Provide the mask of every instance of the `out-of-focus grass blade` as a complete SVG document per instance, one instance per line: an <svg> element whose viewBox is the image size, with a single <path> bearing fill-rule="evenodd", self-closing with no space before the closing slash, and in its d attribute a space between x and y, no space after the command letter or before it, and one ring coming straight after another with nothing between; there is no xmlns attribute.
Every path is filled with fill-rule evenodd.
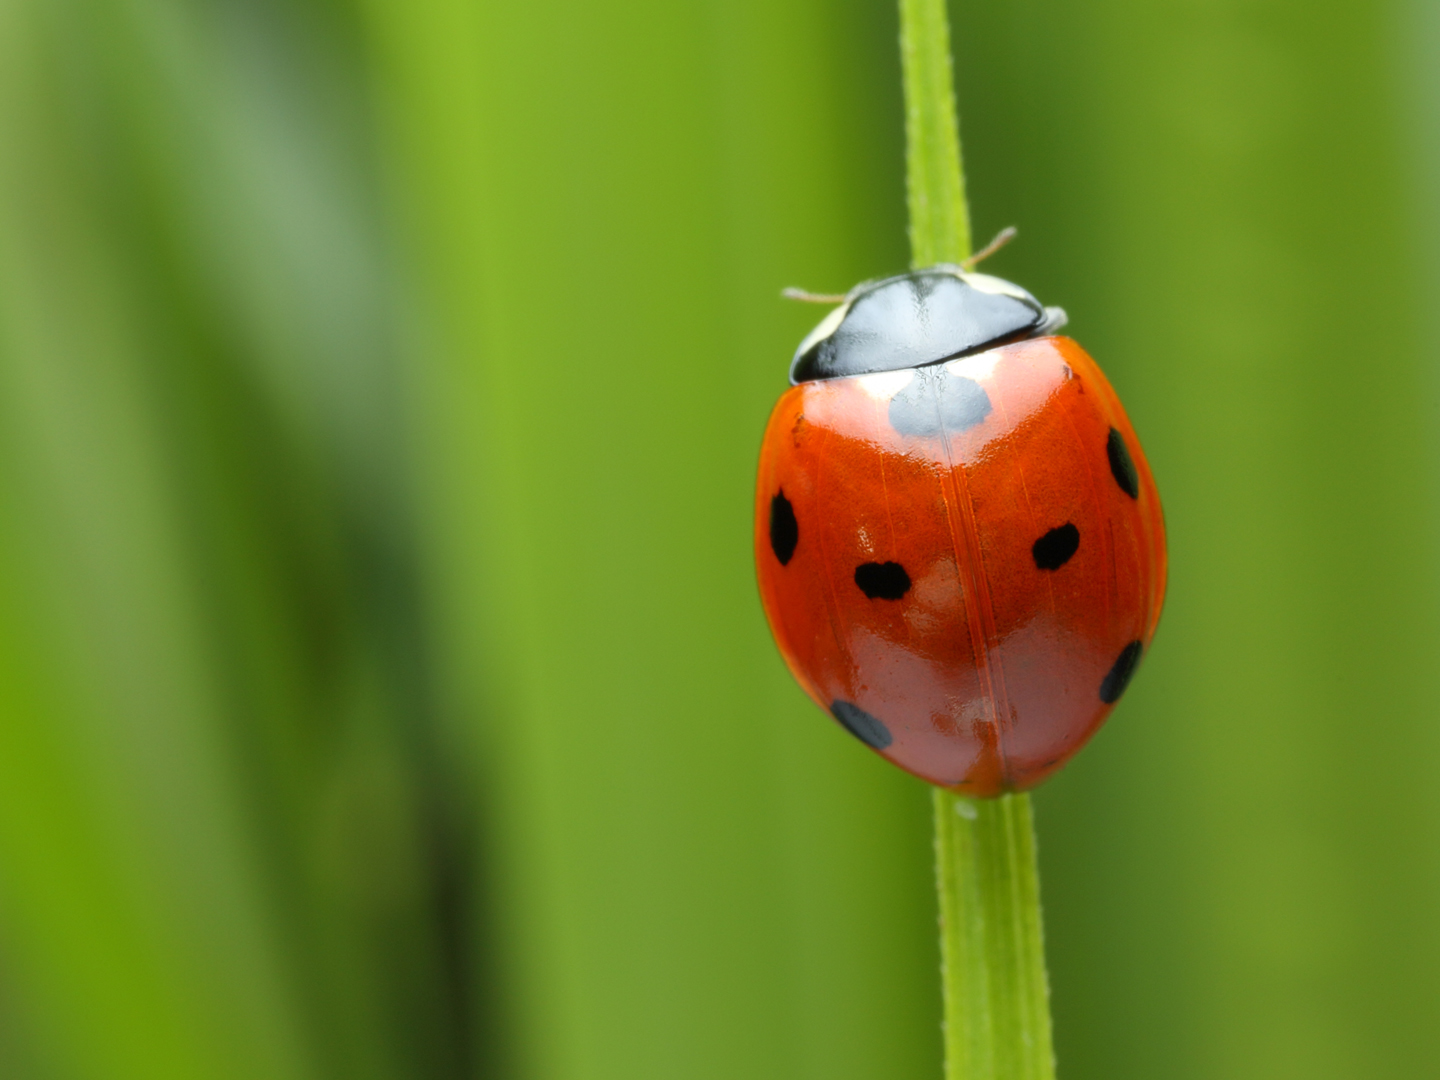
<svg viewBox="0 0 1440 1080"><path fill-rule="evenodd" d="M1042 3L956 7L969 179L981 235L1015 222L1022 239L995 258L995 269L1070 311L1070 329L1107 368L1145 442L1166 505L1173 585L1158 638L1124 703L1091 748L1037 797L1060 1062L1070 1077L1273 1080L1426 1075L1440 1058L1440 938L1435 917L1440 866L1436 701L1440 699L1440 460L1436 453L1435 283L1411 192L1435 195L1412 175L1415 109L1403 102L1406 5L1359 2L1161 5Z"/></svg>
<svg viewBox="0 0 1440 1080"><path fill-rule="evenodd" d="M784 384L786 358L818 313L783 305L781 285L834 289L905 264L895 15L859 5L736 3L524 6L419 0L371 6L392 96L398 168L430 286L440 359L424 373L439 584L448 602L447 646L457 699L483 718L481 745L492 761L488 816L505 830L498 870L521 1056L539 1077L932 1077L939 1067L925 788L867 757L800 697L773 651L756 598L751 563L752 472L765 415Z"/></svg>
<svg viewBox="0 0 1440 1080"><path fill-rule="evenodd" d="M431 734L394 373L392 273L378 237L362 78L344 8L319 4L194 5L158 0L6 4L0 16L0 419L0 921L9 1022L22 1028L35 1074L74 1077L393 1077L461 1075L467 1054L444 914L449 886L466 878Z"/></svg>

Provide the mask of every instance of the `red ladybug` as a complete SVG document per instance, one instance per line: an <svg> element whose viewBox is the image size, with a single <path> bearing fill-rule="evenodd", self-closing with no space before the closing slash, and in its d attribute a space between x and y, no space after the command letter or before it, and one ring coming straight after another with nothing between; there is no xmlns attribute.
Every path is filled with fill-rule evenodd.
<svg viewBox="0 0 1440 1080"><path fill-rule="evenodd" d="M1165 591L1166 551L1161 506L1148 464L1119 400L1097 365L1074 340L1052 334L1066 319L1011 282L944 264L857 287L801 344L764 436L758 477L755 542L761 596L774 635L791 673L812 698L864 744L927 781L979 797L1032 787L1061 766L1096 731L1128 685L1155 631Z"/></svg>

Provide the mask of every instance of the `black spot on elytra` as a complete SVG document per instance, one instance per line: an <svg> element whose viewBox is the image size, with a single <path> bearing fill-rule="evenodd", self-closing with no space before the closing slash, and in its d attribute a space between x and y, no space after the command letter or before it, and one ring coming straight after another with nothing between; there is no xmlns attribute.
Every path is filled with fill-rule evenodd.
<svg viewBox="0 0 1440 1080"><path fill-rule="evenodd" d="M796 549L798 542L798 523L791 504L785 496L782 489L772 499L770 509L770 540L773 552L782 566L788 564Z"/></svg>
<svg viewBox="0 0 1440 1080"><path fill-rule="evenodd" d="M854 578L856 585L871 599L897 600L903 597L910 587L911 581L903 566L896 562L874 563L861 564L855 571Z"/></svg>
<svg viewBox="0 0 1440 1080"><path fill-rule="evenodd" d="M1106 704L1113 704L1121 697L1138 667L1143 651L1143 644L1137 640L1127 644L1101 683L1100 698Z"/></svg>
<svg viewBox="0 0 1440 1080"><path fill-rule="evenodd" d="M917 369L914 378L891 399L888 412L890 424L899 434L922 437L959 434L982 422L991 413L991 402L982 386L973 379L951 372L947 365Z"/></svg>
<svg viewBox="0 0 1440 1080"><path fill-rule="evenodd" d="M1137 472L1125 441L1120 432L1112 427L1109 431L1107 442L1107 455L1112 475L1121 489L1133 499L1138 499L1139 488Z"/></svg>
<svg viewBox="0 0 1440 1080"><path fill-rule="evenodd" d="M1052 571L1059 569L1074 555L1078 548L1080 540L1079 530L1072 522L1050 530L1032 544L1032 555L1038 569Z"/></svg>
<svg viewBox="0 0 1440 1080"><path fill-rule="evenodd" d="M885 723L852 703L837 699L832 705L831 710L836 719L853 735L868 746L878 750L887 748L894 740Z"/></svg>

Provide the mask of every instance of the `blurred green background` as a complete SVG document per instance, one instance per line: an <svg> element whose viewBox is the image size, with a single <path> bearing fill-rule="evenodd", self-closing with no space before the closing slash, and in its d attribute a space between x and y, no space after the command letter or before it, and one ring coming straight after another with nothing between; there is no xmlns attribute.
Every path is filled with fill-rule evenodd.
<svg viewBox="0 0 1440 1080"><path fill-rule="evenodd" d="M792 687L767 634L751 580L749 515L757 441L795 343L817 314L776 299L783 284L833 291L906 264L896 15L886 3L750 0L528 5L456 0L6 0L0 10L0 1068L4 1078L502 1078L938 1078L940 1044L927 791L849 741ZM1166 499L1173 565L1169 607L1151 658L1106 732L1036 799L1061 1075L1065 1078L1269 1079L1430 1076L1440 1064L1440 371L1433 346L1440 245L1440 19L1422 0L992 1L954 7L962 128L977 236L1014 222L1022 238L989 266L1060 305L1127 401Z"/></svg>

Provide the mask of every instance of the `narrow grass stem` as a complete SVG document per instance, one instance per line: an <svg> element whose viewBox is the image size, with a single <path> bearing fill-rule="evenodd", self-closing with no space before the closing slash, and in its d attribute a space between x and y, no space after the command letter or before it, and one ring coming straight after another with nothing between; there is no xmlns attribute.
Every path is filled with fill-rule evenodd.
<svg viewBox="0 0 1440 1080"><path fill-rule="evenodd" d="M936 788L934 795L947 1080L1054 1080L1054 1065L1032 813L1028 794L975 802ZM961 263L971 255L972 243L960 148L947 15L944 0L899 0L907 143L907 185L912 266L920 267L942 262Z"/></svg>
<svg viewBox="0 0 1440 1080"><path fill-rule="evenodd" d="M972 242L959 139L948 22L944 0L900 0L900 37L906 122L908 211L912 266L921 267L941 262L960 263L971 255Z"/></svg>
<svg viewBox="0 0 1440 1080"><path fill-rule="evenodd" d="M1054 1080L1054 1065L1032 813L1028 794L972 801L938 788L933 792L940 917L945 1036L946 1080Z"/></svg>

